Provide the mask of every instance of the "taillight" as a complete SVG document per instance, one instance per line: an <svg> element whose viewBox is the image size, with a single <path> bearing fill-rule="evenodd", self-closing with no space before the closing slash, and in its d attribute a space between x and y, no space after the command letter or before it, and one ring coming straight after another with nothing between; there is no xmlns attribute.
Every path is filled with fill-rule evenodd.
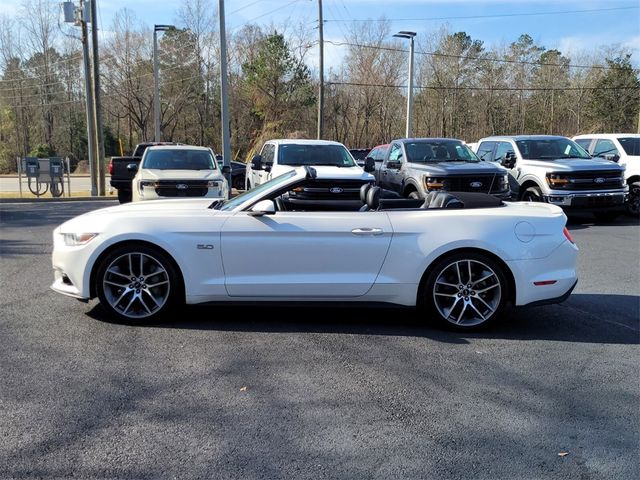
<svg viewBox="0 0 640 480"><path fill-rule="evenodd" d="M573 244L575 244L575 242L570 233L566 227L564 227L563 231L564 235L567 239L567 240Z"/></svg>
<svg viewBox="0 0 640 480"><path fill-rule="evenodd" d="M113 174L113 164L111 159L108 166L108 170L110 176L111 175Z"/></svg>

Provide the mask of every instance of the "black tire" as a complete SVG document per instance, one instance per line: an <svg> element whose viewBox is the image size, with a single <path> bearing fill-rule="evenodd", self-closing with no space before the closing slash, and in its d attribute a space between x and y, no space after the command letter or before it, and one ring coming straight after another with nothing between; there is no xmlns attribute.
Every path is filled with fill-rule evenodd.
<svg viewBox="0 0 640 480"><path fill-rule="evenodd" d="M123 204L124 203L128 203L132 201L132 193L133 192L120 189L118 189L117 192L118 199L119 203Z"/></svg>
<svg viewBox="0 0 640 480"><path fill-rule="evenodd" d="M629 185L629 197L625 205L625 213L629 216L638 218L640 215L640 182L635 182Z"/></svg>
<svg viewBox="0 0 640 480"><path fill-rule="evenodd" d="M521 198L521 201L543 202L543 197L540 188L536 186L532 186L523 191Z"/></svg>
<svg viewBox="0 0 640 480"><path fill-rule="evenodd" d="M463 252L445 257L432 266L421 293L421 298L426 309L439 324L447 328L462 331L476 331L486 328L502 316L509 294L509 284L502 266L490 257L476 252Z"/></svg>
<svg viewBox="0 0 640 480"><path fill-rule="evenodd" d="M182 279L172 261L161 250L145 245L128 244L113 250L102 260L96 272L94 287L101 304L111 317L121 323L134 324L154 323L166 319L169 315L183 300L184 289Z"/></svg>
<svg viewBox="0 0 640 480"><path fill-rule="evenodd" d="M244 175L238 175L232 179L232 187L236 189L237 190L244 190L245 188L245 179Z"/></svg>
<svg viewBox="0 0 640 480"><path fill-rule="evenodd" d="M416 191L412 191L408 193L407 198L410 199L420 199L420 196L418 192Z"/></svg>
<svg viewBox="0 0 640 480"><path fill-rule="evenodd" d="M596 220L602 222L612 222L616 220L620 216L622 212L615 210L610 211L606 211L592 212Z"/></svg>

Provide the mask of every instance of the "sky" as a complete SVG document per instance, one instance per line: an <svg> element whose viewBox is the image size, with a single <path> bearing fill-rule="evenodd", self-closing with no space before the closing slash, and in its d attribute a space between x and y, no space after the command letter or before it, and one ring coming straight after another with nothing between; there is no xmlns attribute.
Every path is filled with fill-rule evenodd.
<svg viewBox="0 0 640 480"><path fill-rule="evenodd" d="M593 51L603 46L617 44L632 50L634 66L640 66L640 0L449 0L323 0L326 40L339 41L344 39L351 19L364 20L364 25L373 25L375 20L385 17L391 20L392 31L407 30L418 32L418 41L444 25L451 31L465 31L474 39L482 40L488 46L509 44L517 39L520 34L527 33L539 44L549 49L554 48L568 55L581 51ZM227 31L233 31L248 23L270 25L294 24L303 21L313 25L317 22L318 0L225 0ZM182 0L97 0L101 27L107 35L115 12L125 7L131 9L141 21L147 24L177 24L177 12L182 4ZM326 68L334 67L339 63L346 48L326 44L325 51ZM15 15L19 6L19 0L0 0L0 14ZM309 61L313 69L317 61L317 53L312 51ZM544 13L544 15L512 15L520 13ZM217 8L218 0L210 0L213 9ZM500 17L486 18L493 15L503 15ZM485 18L458 18L475 16Z"/></svg>

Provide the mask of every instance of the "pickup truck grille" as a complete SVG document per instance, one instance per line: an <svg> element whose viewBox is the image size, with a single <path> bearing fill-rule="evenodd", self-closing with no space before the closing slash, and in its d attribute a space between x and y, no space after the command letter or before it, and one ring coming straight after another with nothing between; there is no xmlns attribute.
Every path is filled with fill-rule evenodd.
<svg viewBox="0 0 640 480"><path fill-rule="evenodd" d="M609 190L623 187L624 183L622 172L615 170L610 171L592 171L561 174L557 176L568 181L562 184L554 184L550 188L562 190Z"/></svg>
<svg viewBox="0 0 640 480"><path fill-rule="evenodd" d="M156 182L155 192L158 196L165 197L205 197L208 191L207 181L197 180L160 180Z"/></svg>
<svg viewBox="0 0 640 480"><path fill-rule="evenodd" d="M492 193L499 192L500 176L491 174L493 175L459 175L443 177L444 182L443 189L449 191Z"/></svg>
<svg viewBox="0 0 640 480"><path fill-rule="evenodd" d="M359 200L359 193L362 185L370 182L358 180L319 180L315 182L313 187L305 187L300 190L296 189L288 193L291 198L310 200Z"/></svg>

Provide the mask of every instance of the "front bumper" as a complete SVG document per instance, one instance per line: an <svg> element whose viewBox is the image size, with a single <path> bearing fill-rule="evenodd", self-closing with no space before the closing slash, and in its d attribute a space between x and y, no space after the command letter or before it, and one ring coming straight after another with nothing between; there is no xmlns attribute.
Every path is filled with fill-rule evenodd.
<svg viewBox="0 0 640 480"><path fill-rule="evenodd" d="M548 194L544 194L543 197L546 202L559 206L566 209L583 209L587 210L602 209L621 209L627 196L627 192L619 190L615 191L591 192L583 192L573 191L569 192L563 191L553 190Z"/></svg>

